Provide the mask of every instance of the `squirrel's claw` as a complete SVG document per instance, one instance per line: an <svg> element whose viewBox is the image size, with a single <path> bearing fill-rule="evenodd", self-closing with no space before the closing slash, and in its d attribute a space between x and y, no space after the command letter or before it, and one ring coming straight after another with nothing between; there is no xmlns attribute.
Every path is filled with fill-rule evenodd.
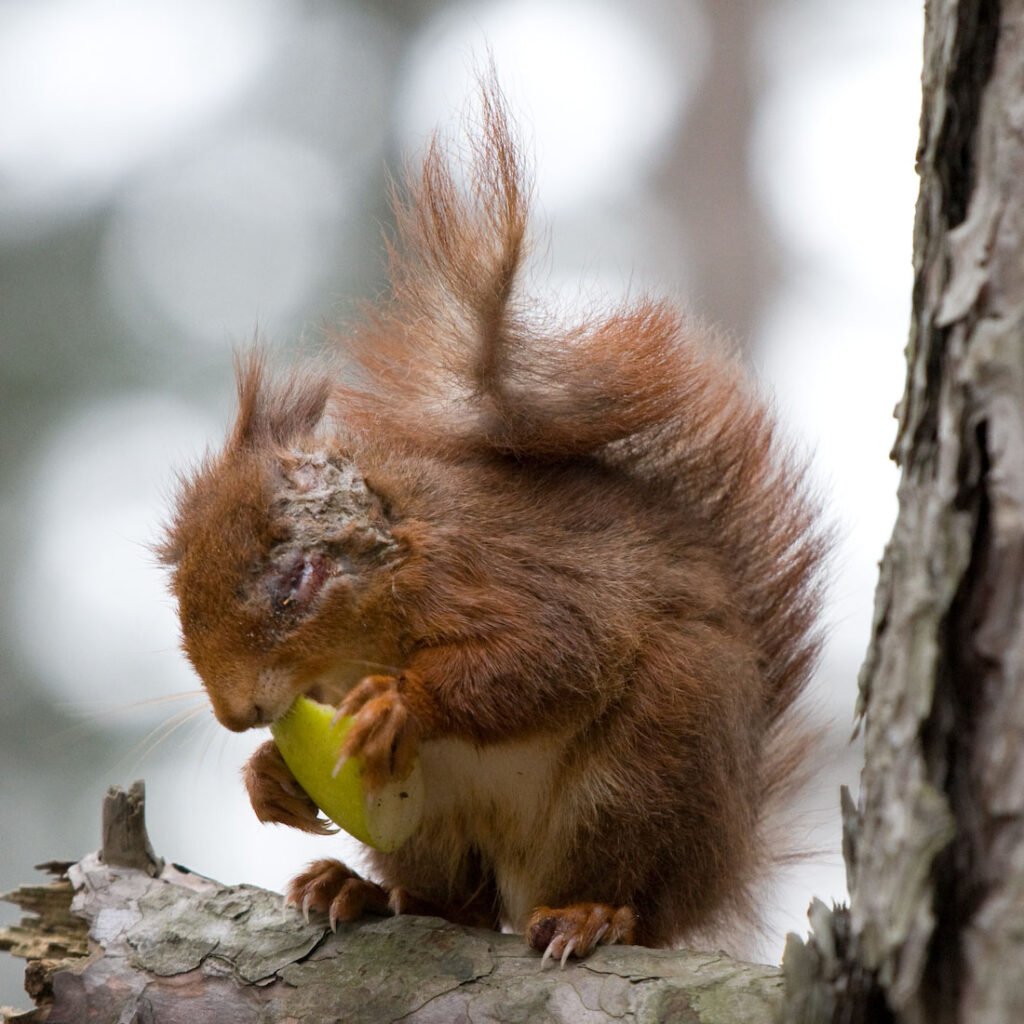
<svg viewBox="0 0 1024 1024"><path fill-rule="evenodd" d="M418 749L419 730L399 692L399 679L392 676L370 676L355 687L342 702L336 717L351 715L354 720L343 745L335 773L346 758L359 756L363 763L363 778L369 792L378 789L391 777L403 778L412 769Z"/></svg>

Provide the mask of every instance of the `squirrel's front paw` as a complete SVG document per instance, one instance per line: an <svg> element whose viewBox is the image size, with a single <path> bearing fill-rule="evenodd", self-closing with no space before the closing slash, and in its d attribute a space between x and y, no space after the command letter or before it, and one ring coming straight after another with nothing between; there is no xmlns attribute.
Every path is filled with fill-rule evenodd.
<svg viewBox="0 0 1024 1024"><path fill-rule="evenodd" d="M363 781L371 792L377 790L390 778L404 778L412 769L418 749L419 729L402 698L399 677L376 675L362 680L339 705L338 716L353 716L354 720L341 750L341 759L357 756L363 760Z"/></svg>
<svg viewBox="0 0 1024 1024"><path fill-rule="evenodd" d="M243 769L244 782L257 817L262 822L280 823L314 834L326 835L338 831L320 817L318 807L300 786L285 763L275 743L271 739L256 749Z"/></svg>

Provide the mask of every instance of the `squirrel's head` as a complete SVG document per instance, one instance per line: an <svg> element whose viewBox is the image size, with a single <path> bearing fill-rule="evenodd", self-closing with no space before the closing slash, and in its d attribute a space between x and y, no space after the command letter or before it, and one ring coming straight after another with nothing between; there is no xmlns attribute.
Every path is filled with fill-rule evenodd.
<svg viewBox="0 0 1024 1024"><path fill-rule="evenodd" d="M254 355L239 371L239 415L223 452L207 459L183 486L159 556L172 572L171 588L178 602L184 649L207 689L218 721L235 732L269 723L284 713L299 692L336 699L346 688L396 655L397 625L388 620L389 568L400 555L382 501L368 486L349 454L317 434L330 395L326 378L291 378L283 385L267 386L261 359Z"/></svg>

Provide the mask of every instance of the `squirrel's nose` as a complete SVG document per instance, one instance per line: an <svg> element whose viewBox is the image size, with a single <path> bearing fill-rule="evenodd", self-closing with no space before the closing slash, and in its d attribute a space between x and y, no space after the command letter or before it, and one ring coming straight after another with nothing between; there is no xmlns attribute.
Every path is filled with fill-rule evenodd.
<svg viewBox="0 0 1024 1024"><path fill-rule="evenodd" d="M241 732L249 729L268 726L287 712L295 697L289 676L273 666L254 669L243 679L223 679L218 686L207 685L217 720L230 731Z"/></svg>
<svg viewBox="0 0 1024 1024"><path fill-rule="evenodd" d="M233 732L242 732L267 722L263 717L264 712L259 705L247 705L231 708L222 706L214 708L215 716L222 725Z"/></svg>

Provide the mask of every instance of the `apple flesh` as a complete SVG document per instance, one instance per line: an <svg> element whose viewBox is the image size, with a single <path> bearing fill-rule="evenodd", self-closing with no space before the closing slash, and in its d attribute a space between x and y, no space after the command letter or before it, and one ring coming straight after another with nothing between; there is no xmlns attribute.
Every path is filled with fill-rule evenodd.
<svg viewBox="0 0 1024 1024"><path fill-rule="evenodd" d="M384 852L395 851L409 838L419 824L423 807L423 781L418 759L405 779L387 781L376 793L368 793L363 782L361 758L347 758L337 773L333 775L341 747L353 721L352 717L343 717L334 723L336 709L299 696L285 716L271 725L271 732L286 764L302 788L325 814L340 827L362 842Z"/></svg>

